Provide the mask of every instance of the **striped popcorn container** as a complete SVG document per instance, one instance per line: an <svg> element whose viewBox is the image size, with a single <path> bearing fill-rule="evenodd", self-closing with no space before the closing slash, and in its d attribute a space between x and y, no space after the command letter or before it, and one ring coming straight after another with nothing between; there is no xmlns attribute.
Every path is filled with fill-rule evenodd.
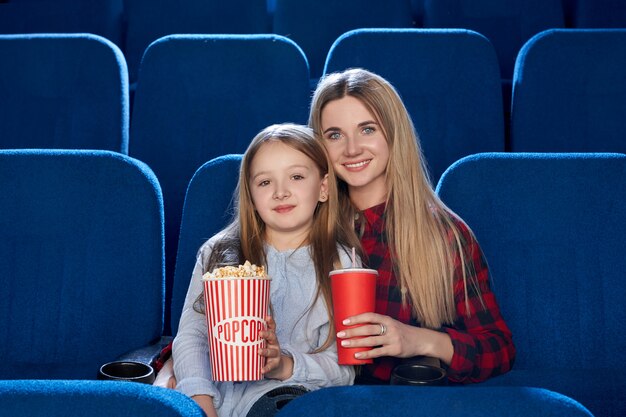
<svg viewBox="0 0 626 417"><path fill-rule="evenodd" d="M259 349L264 348L264 340L259 337L259 333L267 327L264 319L268 312L269 302L270 279L266 277L223 277L204 279L206 314L208 329L208 339L210 350L211 369L214 381L251 381L263 379L261 371L266 359L259 355Z"/></svg>

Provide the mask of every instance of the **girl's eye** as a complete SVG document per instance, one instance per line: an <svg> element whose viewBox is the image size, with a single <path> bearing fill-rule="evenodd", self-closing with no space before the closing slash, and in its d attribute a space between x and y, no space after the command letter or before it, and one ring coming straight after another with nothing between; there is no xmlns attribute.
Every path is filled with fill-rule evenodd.
<svg viewBox="0 0 626 417"><path fill-rule="evenodd" d="M303 176L299 174L294 174L293 176L292 174L292 179L295 180L300 180L304 179L304 176Z"/></svg>
<svg viewBox="0 0 626 417"><path fill-rule="evenodd" d="M269 185L269 180L263 180L258 183L258 186L263 187Z"/></svg>

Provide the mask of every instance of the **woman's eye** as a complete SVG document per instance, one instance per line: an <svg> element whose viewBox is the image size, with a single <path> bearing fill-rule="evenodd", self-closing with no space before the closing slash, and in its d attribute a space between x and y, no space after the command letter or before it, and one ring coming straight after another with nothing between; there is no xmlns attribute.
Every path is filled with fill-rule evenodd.
<svg viewBox="0 0 626 417"><path fill-rule="evenodd" d="M375 131L376 130L372 127L366 127L363 129L363 133L369 135L369 134L373 134Z"/></svg>
<svg viewBox="0 0 626 417"><path fill-rule="evenodd" d="M327 139L330 140L339 140L341 138L341 134L338 132L333 132L328 135L327 134Z"/></svg>

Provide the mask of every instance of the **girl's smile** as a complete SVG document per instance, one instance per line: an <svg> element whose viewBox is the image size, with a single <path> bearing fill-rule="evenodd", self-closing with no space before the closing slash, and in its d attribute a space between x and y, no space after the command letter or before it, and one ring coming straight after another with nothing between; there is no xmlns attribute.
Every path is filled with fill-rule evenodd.
<svg viewBox="0 0 626 417"><path fill-rule="evenodd" d="M275 207L274 210L275 211L282 214L283 213L288 213L292 211L295 207L295 205L282 205Z"/></svg>

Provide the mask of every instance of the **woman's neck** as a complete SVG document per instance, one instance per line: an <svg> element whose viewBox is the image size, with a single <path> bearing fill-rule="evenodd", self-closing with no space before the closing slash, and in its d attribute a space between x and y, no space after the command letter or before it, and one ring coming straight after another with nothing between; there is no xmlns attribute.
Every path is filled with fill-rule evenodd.
<svg viewBox="0 0 626 417"><path fill-rule="evenodd" d="M377 192L368 187L349 187L349 197L351 202L357 209L361 211L380 204L386 201L386 192Z"/></svg>

